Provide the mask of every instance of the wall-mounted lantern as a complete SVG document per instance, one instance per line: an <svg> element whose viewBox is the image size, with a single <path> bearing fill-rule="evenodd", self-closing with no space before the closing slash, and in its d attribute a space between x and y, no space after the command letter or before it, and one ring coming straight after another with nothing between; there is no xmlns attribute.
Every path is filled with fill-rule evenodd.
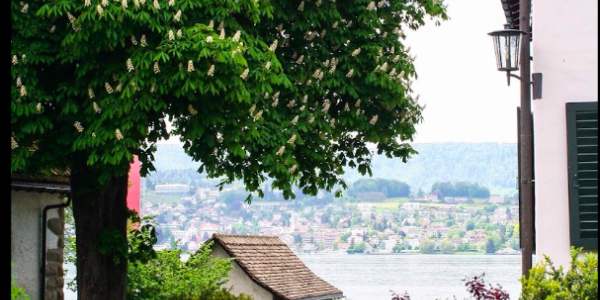
<svg viewBox="0 0 600 300"><path fill-rule="evenodd" d="M507 82L510 86L510 77L514 77L520 79L518 76L511 74L512 71L517 71L519 68L519 46L523 32L519 30L511 29L505 29L487 33L492 37L493 41L497 67L498 71L505 71L507 75Z"/></svg>
<svg viewBox="0 0 600 300"><path fill-rule="evenodd" d="M487 33L492 37L493 41L497 67L498 70L506 72L507 76L507 83L510 87L510 76L521 80L519 76L513 74L510 72L519 70L520 46L522 35L526 33L522 31L513 29L505 29ZM531 79L533 99L540 99L542 96L542 73L533 73Z"/></svg>

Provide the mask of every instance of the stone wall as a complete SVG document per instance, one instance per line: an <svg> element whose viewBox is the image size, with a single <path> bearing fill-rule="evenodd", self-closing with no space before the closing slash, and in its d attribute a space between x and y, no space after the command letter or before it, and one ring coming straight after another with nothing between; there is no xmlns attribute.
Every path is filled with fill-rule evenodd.
<svg viewBox="0 0 600 300"><path fill-rule="evenodd" d="M25 289L31 300L40 300L40 276L42 245L41 223L43 208L48 205L60 204L65 202L64 195L12 190L11 195L11 276L17 284ZM47 262L46 271L49 278L46 282L47 289L46 299L63 299L62 291L63 287L63 266L62 268L64 242L63 237L64 221L62 209L52 209L48 211L46 228L47 242Z"/></svg>
<svg viewBox="0 0 600 300"><path fill-rule="evenodd" d="M61 208L48 211L47 228L46 274L46 300L62 300L64 297L63 291L64 281L63 259L64 239L64 209Z"/></svg>

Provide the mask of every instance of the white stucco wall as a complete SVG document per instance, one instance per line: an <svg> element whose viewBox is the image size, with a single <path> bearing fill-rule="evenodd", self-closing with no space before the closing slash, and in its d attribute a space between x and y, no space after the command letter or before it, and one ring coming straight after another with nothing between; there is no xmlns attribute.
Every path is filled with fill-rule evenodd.
<svg viewBox="0 0 600 300"><path fill-rule="evenodd" d="M532 0L533 37L532 48L532 72L543 73L543 99L533 100L535 150L536 230L536 253L539 258L542 253L548 255L558 264L568 265L570 244L569 225L566 116L565 103L583 101L598 101L598 38L598 0L562 1Z"/></svg>
<svg viewBox="0 0 600 300"><path fill-rule="evenodd" d="M43 207L47 205L62 203L64 202L63 198L57 194L40 193L34 192L11 191L11 275L18 285L24 288L32 300L39 300L41 245L41 220ZM48 245L55 249L58 239L50 230L46 229ZM58 216L56 210L50 210L48 213L48 219Z"/></svg>
<svg viewBox="0 0 600 300"><path fill-rule="evenodd" d="M268 291L254 282L241 268L237 263L233 262L232 264L232 268L229 274L229 279L225 286L226 288L230 289L233 294L238 295L242 293L249 295L255 300L273 300L273 295ZM215 256L225 258L231 258L221 246L215 243L212 254Z"/></svg>

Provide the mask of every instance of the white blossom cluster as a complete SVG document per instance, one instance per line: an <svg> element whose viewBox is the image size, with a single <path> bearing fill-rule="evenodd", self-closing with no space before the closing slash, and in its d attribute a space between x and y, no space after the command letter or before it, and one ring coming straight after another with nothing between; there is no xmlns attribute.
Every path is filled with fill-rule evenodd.
<svg viewBox="0 0 600 300"><path fill-rule="evenodd" d="M123 135L120 130L120 129L117 128L115 131L115 137L117 140L121 140L123 139Z"/></svg>
<svg viewBox="0 0 600 300"><path fill-rule="evenodd" d="M293 164L291 168L290 166L289 173L294 174L296 171L298 166L296 165L298 164L294 164L294 166Z"/></svg>
<svg viewBox="0 0 600 300"><path fill-rule="evenodd" d="M132 58L128 58L126 62L126 67L128 72L133 72L135 69L133 65L133 63L131 59Z"/></svg>
<svg viewBox="0 0 600 300"><path fill-rule="evenodd" d="M27 3L25 3L21 1L20 3L21 5L21 11L20 9L21 13L22 13L26 14L27 13L29 8L29 4Z"/></svg>
<svg viewBox="0 0 600 300"><path fill-rule="evenodd" d="M114 90L113 89L111 85L109 84L111 83L105 82L105 89L108 94L112 94Z"/></svg>
<svg viewBox="0 0 600 300"><path fill-rule="evenodd" d="M232 38L233 41L235 42L239 42L239 41L241 37L241 30L240 32L239 30L235 32Z"/></svg>
<svg viewBox="0 0 600 300"><path fill-rule="evenodd" d="M294 99L293 99L291 100L290 100L286 106L288 107L286 108L290 108L290 109L294 107L295 105L296 104Z"/></svg>
<svg viewBox="0 0 600 300"><path fill-rule="evenodd" d="M193 104L189 104L188 107L188 111L189 111L191 115L197 115L198 113L198 111L191 105Z"/></svg>
<svg viewBox="0 0 600 300"><path fill-rule="evenodd" d="M287 144L293 145L296 141L297 137L296 134L292 134L292 136L288 139Z"/></svg>
<svg viewBox="0 0 600 300"><path fill-rule="evenodd" d="M77 131L78 132L80 133L83 132L84 128L79 121L75 121L73 125Z"/></svg>
<svg viewBox="0 0 600 300"><path fill-rule="evenodd" d="M249 73L249 69L247 68L245 69L244 70L240 76L240 77L242 80L246 80L248 77Z"/></svg>
<svg viewBox="0 0 600 300"><path fill-rule="evenodd" d="M102 109L100 107L97 103L98 102L93 102L93 110L97 113L101 113Z"/></svg>
<svg viewBox="0 0 600 300"><path fill-rule="evenodd" d="M72 27L72 29L76 32L78 32L80 29L79 25L76 22L76 20L74 16L69 12L67 12L67 16L70 23Z"/></svg>
<svg viewBox="0 0 600 300"><path fill-rule="evenodd" d="M15 136L11 136L11 149L13 150L17 149L19 145L18 144L15 138L13 137Z"/></svg>
<svg viewBox="0 0 600 300"><path fill-rule="evenodd" d="M327 113L329 109L331 104L329 100L327 99L325 99L323 103L323 107L321 111L324 113Z"/></svg>
<svg viewBox="0 0 600 300"><path fill-rule="evenodd" d="M284 153L286 148L284 147L286 146L282 146L277 150L276 155L278 156L282 156Z"/></svg>
<svg viewBox="0 0 600 300"><path fill-rule="evenodd" d="M352 78L352 77L354 73L354 69L350 69L346 74L347 79L348 78Z"/></svg>
<svg viewBox="0 0 600 300"><path fill-rule="evenodd" d="M378 119L378 115L374 115L370 120L369 122L371 125L375 125L377 123Z"/></svg>

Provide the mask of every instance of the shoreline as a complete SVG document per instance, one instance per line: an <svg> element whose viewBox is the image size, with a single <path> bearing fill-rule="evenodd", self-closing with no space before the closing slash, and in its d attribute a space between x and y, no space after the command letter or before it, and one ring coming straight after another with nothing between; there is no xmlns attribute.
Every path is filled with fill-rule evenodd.
<svg viewBox="0 0 600 300"><path fill-rule="evenodd" d="M420 252L412 253L351 253L353 254L342 252L335 252L299 252L295 254L300 255L328 255L333 254L338 255L361 256L359 255L380 256L401 256L406 255L404 256L427 255L434 255L439 256L437 255L456 256L470 256L474 255L485 256L520 256L522 253L514 253L510 254L508 253L504 254L500 254L494 253L495 254L477 253L466 252L450 253L418 253Z"/></svg>

